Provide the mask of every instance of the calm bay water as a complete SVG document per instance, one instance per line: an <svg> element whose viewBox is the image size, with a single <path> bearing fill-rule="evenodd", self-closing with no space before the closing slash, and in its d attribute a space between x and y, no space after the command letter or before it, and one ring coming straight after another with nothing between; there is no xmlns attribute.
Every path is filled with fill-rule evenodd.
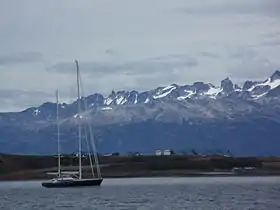
<svg viewBox="0 0 280 210"><path fill-rule="evenodd" d="M48 189L41 187L40 182L0 182L0 209L7 210L13 209L28 210L34 209L47 210L45 209L68 210L94 210L92 209L105 210L113 209L120 210L130 210L134 209L141 210L152 209L159 210L202 209L209 210L213 209L218 210L234 209L238 210L247 209L265 209L272 210L280 209L280 177L240 177L222 178L217 177L213 178L146 178L124 179L105 179L101 187L57 189Z"/></svg>

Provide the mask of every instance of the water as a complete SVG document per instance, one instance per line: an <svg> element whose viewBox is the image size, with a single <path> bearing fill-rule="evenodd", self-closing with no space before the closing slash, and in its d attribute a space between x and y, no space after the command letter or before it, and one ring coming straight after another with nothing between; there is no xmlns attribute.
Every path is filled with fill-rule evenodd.
<svg viewBox="0 0 280 210"><path fill-rule="evenodd" d="M91 210L95 209L102 210L130 210L134 209L141 210L151 209L160 210L173 210L188 209L209 210L213 209L218 210L225 210L234 209L238 210L247 209L267 209L272 210L280 209L280 177L240 177L222 178L217 177L213 178L147 178L125 179L105 179L101 187L76 188L60 189L49 189L41 187L40 182L0 182L0 209L7 210L14 209L27 210L37 209L44 210L49 209L64 210Z"/></svg>

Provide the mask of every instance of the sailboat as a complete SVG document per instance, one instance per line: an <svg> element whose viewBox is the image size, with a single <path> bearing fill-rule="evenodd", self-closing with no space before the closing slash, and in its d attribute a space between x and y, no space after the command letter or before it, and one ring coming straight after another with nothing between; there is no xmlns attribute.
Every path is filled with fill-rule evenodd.
<svg viewBox="0 0 280 210"><path fill-rule="evenodd" d="M93 151L96 168L97 176L96 178L95 175L92 162L91 155L89 155L90 164L93 177L91 178L83 178L82 169L82 152L81 154L82 144L81 140L82 138L82 130L81 121L82 117L81 112L81 104L80 83L81 77L80 79L79 65L77 60L75 60L77 72L77 106L78 112L76 116L78 121L78 132L79 154L79 171L62 171L61 168L60 140L60 130L58 117L59 107L59 102L58 89L56 92L56 97L57 111L56 115L57 127L57 139L58 161L58 172L52 172L47 175L55 175L56 177L50 180L41 183L43 187L52 188L72 187L93 186L100 186L103 180L101 174L97 156L96 152L97 151ZM89 122L88 124L89 132L92 144L95 150L95 145L93 140L93 136ZM86 101L85 103L85 109L87 108Z"/></svg>

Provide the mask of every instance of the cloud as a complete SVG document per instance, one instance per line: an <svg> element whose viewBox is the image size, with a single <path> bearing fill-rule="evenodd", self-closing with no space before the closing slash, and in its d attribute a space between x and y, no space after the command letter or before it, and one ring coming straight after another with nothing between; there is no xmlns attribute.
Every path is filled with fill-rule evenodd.
<svg viewBox="0 0 280 210"><path fill-rule="evenodd" d="M269 77L278 67L278 65L274 63L268 58L259 54L255 51L249 48L250 49L246 48L244 49L240 49L234 53L230 53L230 57L232 58L229 64L230 65L229 70L229 74L238 80L243 80L247 78L252 80L256 79L260 79Z"/></svg>
<svg viewBox="0 0 280 210"><path fill-rule="evenodd" d="M270 41L266 41L262 42L263 45L270 46L280 46L280 40L268 40Z"/></svg>
<svg viewBox="0 0 280 210"><path fill-rule="evenodd" d="M124 64L109 63L103 62L79 62L79 66L82 72L87 74L98 75L117 74L134 75L138 75L156 73L166 73L170 72L174 69L179 68L192 68L198 66L198 61L194 58L187 55L179 54L173 54L175 55L170 55L157 57L138 61L124 63ZM45 69L51 72L53 71L64 74L76 74L76 67L74 62L61 62L47 68Z"/></svg>
<svg viewBox="0 0 280 210"><path fill-rule="evenodd" d="M39 105L47 101L54 101L54 96L51 94L46 92L40 91L16 90L18 89L8 89L4 90L0 90L0 105L1 103L0 111L10 111L12 112L17 111L21 111L26 108L37 105Z"/></svg>
<svg viewBox="0 0 280 210"><path fill-rule="evenodd" d="M52 95L57 87L60 88L63 100L73 99L76 93L75 82L75 59L79 59L86 94L97 92L107 94L113 89L117 90L128 89L145 90L174 83L183 84L189 84L199 80L219 84L221 79L229 76L239 81L251 79L268 77L275 68L280 66L279 55L280 51L279 38L280 31L279 24L279 0L239 0L227 2L220 0L202 1L163 0L159 3L155 0L148 0L134 1L129 0L107 1L93 1L89 0L79 1L58 1L52 0L41 2L34 0L26 0L15 7L13 1L6 1L0 8L1 17L0 22L1 31L0 36L1 43L0 54L0 90L26 90L32 92L41 91ZM26 98L24 104L37 104L42 101L40 97ZM11 108L13 103L18 104L16 97L10 99ZM42 94L47 101L48 96Z"/></svg>
<svg viewBox="0 0 280 210"><path fill-rule="evenodd" d="M194 68L199 65L197 60L188 55L182 54L171 54L173 55L160 56L152 58L131 62L122 63L90 62L83 61L79 62L83 85L85 90L85 95L95 92L102 93L106 95L113 90L132 90L144 91L155 87L155 86L168 84L174 80L178 81L178 77L184 75L186 71L190 72ZM75 78L76 71L75 63L73 62L60 62L51 66L46 69L47 72L56 72L60 75ZM67 93L74 97L75 87L75 83L72 83L71 89L74 90Z"/></svg>
<svg viewBox="0 0 280 210"><path fill-rule="evenodd" d="M279 11L280 7L280 4L278 0L266 0L268 1L257 0L237 1L226 2L222 1L212 1L206 2L198 0L195 5L191 5L184 7L177 8L173 11L185 14L189 14L212 15L216 16L225 15L260 15L276 17L280 17Z"/></svg>
<svg viewBox="0 0 280 210"><path fill-rule="evenodd" d="M38 62L43 60L43 57L41 53L37 52L25 52L21 53L17 53L6 55L0 55L0 66L9 65L15 65L19 64L28 63Z"/></svg>

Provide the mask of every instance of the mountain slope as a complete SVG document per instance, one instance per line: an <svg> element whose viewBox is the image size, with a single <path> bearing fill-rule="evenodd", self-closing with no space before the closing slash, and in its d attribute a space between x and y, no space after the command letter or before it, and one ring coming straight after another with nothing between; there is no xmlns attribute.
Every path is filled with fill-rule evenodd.
<svg viewBox="0 0 280 210"><path fill-rule="evenodd" d="M197 82L193 84L181 86L174 84L164 87L159 87L153 90L143 92L131 91L114 91L107 97L97 93L82 99L87 101L89 109L82 114L88 118L93 126L99 151L103 153L119 151L124 152L134 151L145 152L153 152L157 149L171 149L189 151L193 149L203 152L230 151L237 155L280 155L280 145L278 140L280 123L280 72L277 71L265 81L246 81L242 87L235 85L228 77L222 81L219 88L209 83ZM56 153L56 129L55 123L56 111L56 105L48 102L39 107L33 107L17 113L0 113L0 136L1 152L18 153ZM76 151L77 145L75 139L77 134L76 125L76 113L77 101L71 104L60 104L61 127L62 133L62 147L66 153Z"/></svg>

